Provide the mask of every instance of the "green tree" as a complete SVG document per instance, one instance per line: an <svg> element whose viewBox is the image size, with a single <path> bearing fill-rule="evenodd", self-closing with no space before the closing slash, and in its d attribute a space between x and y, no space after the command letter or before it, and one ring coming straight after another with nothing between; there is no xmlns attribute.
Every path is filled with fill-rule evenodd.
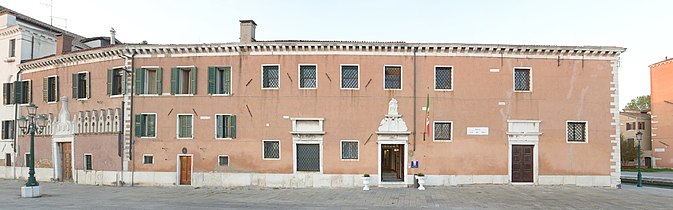
<svg viewBox="0 0 673 210"><path fill-rule="evenodd" d="M641 111L649 110L651 106L649 105L651 104L650 99L650 95L645 95L643 96L639 96L634 99L631 100L625 107L625 109Z"/></svg>
<svg viewBox="0 0 673 210"><path fill-rule="evenodd" d="M626 165L629 161L637 160L637 153L638 151L634 141L630 141L626 139L623 135L620 135L620 149L621 159L622 165Z"/></svg>
<svg viewBox="0 0 673 210"><path fill-rule="evenodd" d="M144 40L140 43L138 43L142 45L146 45L149 43L145 40Z"/></svg>

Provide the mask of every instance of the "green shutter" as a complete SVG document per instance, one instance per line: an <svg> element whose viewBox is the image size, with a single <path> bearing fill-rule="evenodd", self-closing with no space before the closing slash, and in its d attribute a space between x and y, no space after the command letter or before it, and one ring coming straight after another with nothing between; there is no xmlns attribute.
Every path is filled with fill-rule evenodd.
<svg viewBox="0 0 673 210"><path fill-rule="evenodd" d="M86 85L86 94L85 94L87 99L89 99L91 96L91 81L90 72L86 72L85 75L87 84Z"/></svg>
<svg viewBox="0 0 673 210"><path fill-rule="evenodd" d="M190 89L190 94L197 94L197 69L195 66L190 72L190 80L191 86L190 84L191 91Z"/></svg>
<svg viewBox="0 0 673 210"><path fill-rule="evenodd" d="M157 70L156 79L156 86L157 94L160 95L162 94L162 82L163 78L162 73L162 69L160 66Z"/></svg>
<svg viewBox="0 0 673 210"><path fill-rule="evenodd" d="M139 137L142 136L142 115L138 114L136 114L135 117L134 126L135 124L135 136Z"/></svg>
<svg viewBox="0 0 673 210"><path fill-rule="evenodd" d="M224 94L232 94L231 89L231 68L225 68L224 71L224 83L223 81L224 89Z"/></svg>
<svg viewBox="0 0 673 210"><path fill-rule="evenodd" d="M28 80L26 83L26 103L33 103L32 98L32 80Z"/></svg>
<svg viewBox="0 0 673 210"><path fill-rule="evenodd" d="M55 96L55 101L59 101L60 100L59 97L60 99L59 92L59 76L56 76L55 79L55 88L54 92Z"/></svg>
<svg viewBox="0 0 673 210"><path fill-rule="evenodd" d="M216 67L208 67L208 94L216 94L216 80L215 82L217 69Z"/></svg>
<svg viewBox="0 0 673 210"><path fill-rule="evenodd" d="M148 127L146 136L151 137L155 137L156 121L156 115L148 115L148 118L146 122L145 123L147 127Z"/></svg>
<svg viewBox="0 0 673 210"><path fill-rule="evenodd" d="M43 94L43 100L44 102L48 102L49 96L49 77L44 77L43 80L43 88L42 86Z"/></svg>
<svg viewBox="0 0 673 210"><path fill-rule="evenodd" d="M232 139L235 139L236 137L236 115L231 115L229 118L229 132L231 136Z"/></svg>
<svg viewBox="0 0 673 210"><path fill-rule="evenodd" d="M145 93L144 89L145 85L143 84L144 78L145 69L140 68L136 68L135 71L135 84L134 91L135 89L135 94L138 95Z"/></svg>
<svg viewBox="0 0 673 210"><path fill-rule="evenodd" d="M112 95L112 91L114 87L113 86L113 82L112 82L114 75L114 70L110 69L108 69L107 72L107 95Z"/></svg>
<svg viewBox="0 0 673 210"><path fill-rule="evenodd" d="M18 81L14 83L14 96L16 104L20 104L24 103L25 98L24 95L24 82L22 81Z"/></svg>
<svg viewBox="0 0 673 210"><path fill-rule="evenodd" d="M72 98L77 99L78 97L78 74L72 74Z"/></svg>
<svg viewBox="0 0 673 210"><path fill-rule="evenodd" d="M174 95L177 93L178 86L177 82L178 78L178 68L171 68L171 80L170 93Z"/></svg>

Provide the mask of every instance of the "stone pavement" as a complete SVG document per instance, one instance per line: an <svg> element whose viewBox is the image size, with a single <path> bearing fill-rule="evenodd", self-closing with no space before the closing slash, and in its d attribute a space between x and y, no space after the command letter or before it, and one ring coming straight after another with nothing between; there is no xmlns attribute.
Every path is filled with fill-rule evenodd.
<svg viewBox="0 0 673 210"><path fill-rule="evenodd" d="M426 191L409 188L374 188L370 191L363 191L357 188L337 188L283 189L248 187L234 188L154 187L108 187L44 182L40 183L44 196L40 198L20 198L20 187L25 182L20 180L0 180L0 209L169 209L349 209L415 209L420 208L443 209L673 209L673 189L655 188L648 187L638 188L628 184L621 189L562 186L522 186L500 185L476 185L453 187L428 187Z"/></svg>

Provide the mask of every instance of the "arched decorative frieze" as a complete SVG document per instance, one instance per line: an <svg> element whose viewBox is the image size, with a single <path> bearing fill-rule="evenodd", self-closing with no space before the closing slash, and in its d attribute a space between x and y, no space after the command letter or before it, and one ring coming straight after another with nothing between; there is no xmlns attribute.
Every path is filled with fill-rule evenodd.
<svg viewBox="0 0 673 210"><path fill-rule="evenodd" d="M98 112L97 110L93 110L91 111L90 126L90 133L98 133Z"/></svg>
<svg viewBox="0 0 673 210"><path fill-rule="evenodd" d="M121 110L118 108L115 109L115 110L113 122L113 132L119 132L120 130L120 121L119 123L120 118L120 114Z"/></svg>

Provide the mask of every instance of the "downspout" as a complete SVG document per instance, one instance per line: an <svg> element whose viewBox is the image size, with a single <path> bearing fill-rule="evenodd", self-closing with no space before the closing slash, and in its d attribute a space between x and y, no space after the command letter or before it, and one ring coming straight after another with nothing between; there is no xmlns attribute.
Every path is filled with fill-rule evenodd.
<svg viewBox="0 0 673 210"><path fill-rule="evenodd" d="M130 96L131 94L130 101L130 131L129 135L130 141L130 149L129 147L130 152L129 157L132 171L131 174L131 186L134 186L134 175L135 169L134 158L132 157L135 153L134 152L134 141L133 137L134 137L133 133L134 123L134 112L133 107L134 109L134 102L133 104L134 99L135 87L135 75L134 70L135 62L134 60L136 53L135 51L131 56L131 91Z"/></svg>
<svg viewBox="0 0 673 210"><path fill-rule="evenodd" d="M34 35L32 35L31 38L31 50L30 59L32 60L34 57Z"/></svg>
<svg viewBox="0 0 673 210"><path fill-rule="evenodd" d="M413 150L415 153L416 147L416 140L417 132L416 134L417 128L417 97L416 99L417 94L416 89L417 91L417 77L416 58L417 49L418 48L414 47L413 56L413 66L414 70L413 81L413 131L414 135L413 136Z"/></svg>

